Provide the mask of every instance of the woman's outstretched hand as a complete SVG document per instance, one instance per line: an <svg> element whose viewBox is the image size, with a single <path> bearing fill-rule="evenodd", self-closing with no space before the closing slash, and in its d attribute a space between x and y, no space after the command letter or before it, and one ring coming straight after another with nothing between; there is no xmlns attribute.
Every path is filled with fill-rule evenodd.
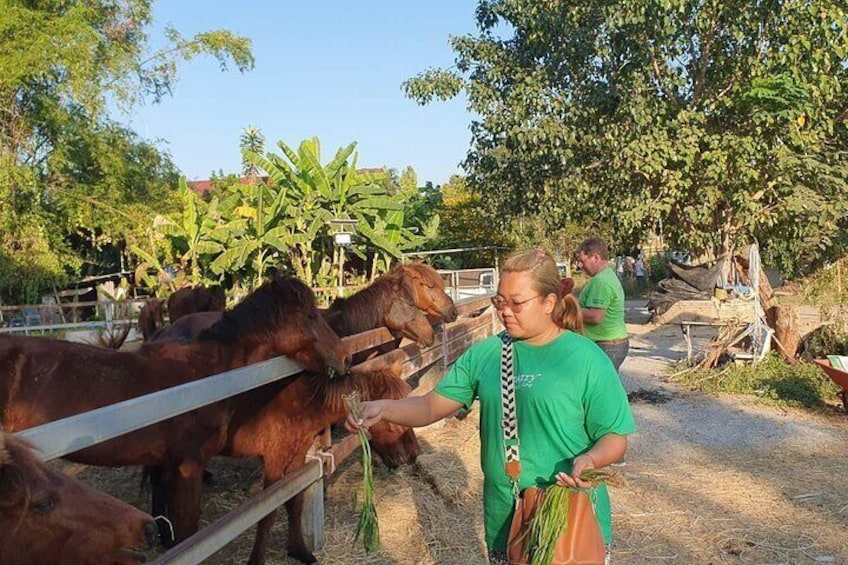
<svg viewBox="0 0 848 565"><path fill-rule="evenodd" d="M345 423L345 427L349 432L354 433L360 428L368 428L382 420L382 403L378 400L376 401L365 401L361 403L361 416L358 420L353 413L348 413Z"/></svg>
<svg viewBox="0 0 848 565"><path fill-rule="evenodd" d="M592 486L591 482L584 481L580 479L580 475L586 470L596 468L592 457L587 453L574 458L572 466L572 472L570 475L566 473L562 472L556 474L557 484L562 487L581 488L588 488Z"/></svg>

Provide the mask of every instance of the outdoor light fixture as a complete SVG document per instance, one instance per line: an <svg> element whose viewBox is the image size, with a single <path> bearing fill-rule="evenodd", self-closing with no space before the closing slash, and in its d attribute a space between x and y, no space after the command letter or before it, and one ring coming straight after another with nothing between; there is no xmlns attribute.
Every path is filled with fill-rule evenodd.
<svg viewBox="0 0 848 565"><path fill-rule="evenodd" d="M352 233L339 232L339 233L334 234L334 242L337 246L341 246L345 247L351 245L352 239Z"/></svg>
<svg viewBox="0 0 848 565"><path fill-rule="evenodd" d="M345 248L351 246L352 242L352 237L359 220L346 218L334 218L327 221L330 228L333 238L335 249L335 257L338 267L338 285L337 296L340 297L344 295L344 274Z"/></svg>

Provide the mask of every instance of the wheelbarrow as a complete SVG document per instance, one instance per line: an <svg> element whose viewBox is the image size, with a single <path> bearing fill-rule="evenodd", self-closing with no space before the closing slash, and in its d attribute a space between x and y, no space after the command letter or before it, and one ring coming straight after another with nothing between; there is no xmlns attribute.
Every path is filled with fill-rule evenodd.
<svg viewBox="0 0 848 565"><path fill-rule="evenodd" d="M832 366L829 360L825 359L816 359L814 361L825 374L836 384L843 389L839 394L846 412L848 412L848 371L842 370Z"/></svg>

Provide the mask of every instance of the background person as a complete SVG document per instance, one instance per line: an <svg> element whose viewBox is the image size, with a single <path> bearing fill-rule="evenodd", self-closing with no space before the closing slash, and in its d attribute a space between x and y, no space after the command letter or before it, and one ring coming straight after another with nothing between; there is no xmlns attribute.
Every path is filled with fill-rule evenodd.
<svg viewBox="0 0 848 565"><path fill-rule="evenodd" d="M640 253L637 258L634 265L634 272L638 287L643 287L646 281L647 269L647 265L643 254Z"/></svg>
<svg viewBox="0 0 848 565"><path fill-rule="evenodd" d="M563 285L553 258L542 250L519 252L502 263L497 296L492 301L503 324L513 340L515 388L522 472L518 480L519 488L554 484L585 487L589 486L577 477L586 469L606 466L623 458L627 448L627 435L636 430L625 392L609 359L586 338L575 331L581 328L580 307L570 293L571 285ZM385 420L412 427L430 424L480 400L481 465L484 476L483 499L486 542L491 563L506 563L506 545L514 503L510 480L505 471L505 454L502 425L501 380L501 338L494 335L472 346L460 357L434 390L423 396L364 402L360 422L349 414L346 425L350 431ZM611 541L611 519L608 493L603 485L597 489L596 513L606 544Z"/></svg>
<svg viewBox="0 0 848 565"><path fill-rule="evenodd" d="M627 329L625 323L625 299L622 285L609 263L608 247L602 239L595 237L584 240L577 248L578 266L591 278L580 294L579 298L584 324L584 335L599 345L609 357L617 372L629 352L629 342Z"/></svg>

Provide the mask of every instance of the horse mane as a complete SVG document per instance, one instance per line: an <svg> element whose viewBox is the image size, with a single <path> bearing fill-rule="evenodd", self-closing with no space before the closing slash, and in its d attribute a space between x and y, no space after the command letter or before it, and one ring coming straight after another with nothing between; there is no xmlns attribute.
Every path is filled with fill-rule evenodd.
<svg viewBox="0 0 848 565"><path fill-rule="evenodd" d="M20 520L13 530L19 526L26 514L26 509L29 505L31 494L29 488L28 476L42 480L46 477L44 469L32 451L31 444L9 433L0 432L0 508L7 509L22 506L23 510Z"/></svg>
<svg viewBox="0 0 848 565"><path fill-rule="evenodd" d="M231 310L224 312L222 318L197 336L199 341L213 340L230 343L238 339L268 337L284 325L290 311L296 307L316 309L314 293L308 286L298 279L290 277L277 277L262 285Z"/></svg>
<svg viewBox="0 0 848 565"><path fill-rule="evenodd" d="M444 281L437 271L432 267L424 263L416 262L399 266L402 268L409 269L417 274L430 286L441 289L444 289Z"/></svg>
<svg viewBox="0 0 848 565"><path fill-rule="evenodd" d="M385 368L374 371L352 374L345 378L341 379L328 380L322 376L311 374L306 375L314 392L310 399L309 404L320 402L316 409L333 413L346 413L348 409L343 396L358 390L361 400L372 400L382 398L400 399L405 397L410 393L411 389L408 383L399 377L389 368Z"/></svg>
<svg viewBox="0 0 848 565"><path fill-rule="evenodd" d="M336 298L327 310L328 320L335 331L340 334L348 335L375 328L383 325L383 320L398 292L411 300L400 282L404 274L393 270L375 279L369 286L346 298Z"/></svg>

